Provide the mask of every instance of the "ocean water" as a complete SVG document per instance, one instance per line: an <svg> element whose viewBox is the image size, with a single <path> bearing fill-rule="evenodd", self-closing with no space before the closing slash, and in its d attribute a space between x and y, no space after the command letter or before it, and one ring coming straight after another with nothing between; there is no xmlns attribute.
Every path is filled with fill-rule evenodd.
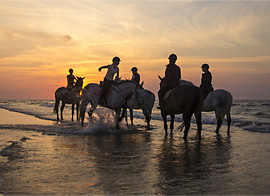
<svg viewBox="0 0 270 196"><path fill-rule="evenodd" d="M156 109L156 103L152 113L151 130L147 130L142 111L134 111L134 126L129 126L123 121L118 132L114 127L114 115L112 111L101 107L97 109L91 120L83 127L75 121L71 123L71 106L67 105L64 111L64 121L56 122L56 116L53 112L54 100L1 100L0 105L0 195L95 195L151 195L155 194L162 195L270 195L270 177L269 169L270 159L270 100L249 101L239 100L234 101L231 114L232 118L231 137L226 135L226 119L221 128L220 135L215 135L215 113L203 113L203 120L202 141L198 140L196 134L196 126L193 122L186 142L182 138L183 134L176 130L173 136L165 137L160 111ZM176 127L182 123L181 114L176 119Z"/></svg>
<svg viewBox="0 0 270 196"><path fill-rule="evenodd" d="M270 133L270 100L235 100L233 104L231 111L232 123L233 126L240 127L248 131L255 132ZM57 115L53 114L54 100L0 100L0 108L1 108L34 116L40 119L51 120L55 121ZM202 120L203 124L210 124L214 125L216 122L216 120L214 112L203 112ZM156 101L152 113L152 120L162 121L162 118L160 114L160 110L156 109L157 103ZM106 115L114 115L111 111L108 114L108 110L102 108L98 108L96 112L99 116L102 116L103 120L108 119ZM65 122L69 122L71 118L71 105L66 105L64 112L64 118ZM134 110L134 118L140 119L144 119L144 116L141 110ZM178 122L182 122L182 115L177 115L175 121ZM226 116L223 125L226 126ZM195 124L195 120L193 116L192 121ZM60 112L60 106L59 108L59 114ZM16 122L13 123L16 124Z"/></svg>

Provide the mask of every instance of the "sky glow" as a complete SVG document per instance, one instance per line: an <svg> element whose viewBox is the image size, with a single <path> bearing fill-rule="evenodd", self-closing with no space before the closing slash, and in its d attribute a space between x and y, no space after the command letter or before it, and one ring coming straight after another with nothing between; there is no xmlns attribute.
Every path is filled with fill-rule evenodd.
<svg viewBox="0 0 270 196"><path fill-rule="evenodd" d="M172 53L177 54L178 58L177 64L181 67L182 78L190 81L199 86L202 72L200 67L204 63L208 63L213 76L213 85L215 89L222 88L231 92L235 99L270 99L270 1L120 1L58 0L0 0L0 71L1 76L0 91L0 99L54 99L54 91L59 87L67 85L66 78L69 68L74 68L74 75L85 77L85 85L89 83L99 83L106 74L106 69L98 73L98 67L110 64L113 56L119 56L122 60L119 66L121 78L131 78L132 74L130 70L133 66L137 66L145 88L157 94L159 83L158 75L164 76L165 66L168 62L168 56Z"/></svg>

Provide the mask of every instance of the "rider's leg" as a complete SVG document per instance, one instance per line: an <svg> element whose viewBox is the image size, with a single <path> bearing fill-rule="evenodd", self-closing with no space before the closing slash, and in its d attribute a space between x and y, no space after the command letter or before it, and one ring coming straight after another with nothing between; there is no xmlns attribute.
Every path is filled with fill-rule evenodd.
<svg viewBox="0 0 270 196"><path fill-rule="evenodd" d="M108 95L106 95L110 89L112 85L112 81L110 81L106 79L104 79L104 81L103 85L99 99L99 104L102 104L103 100L104 99L106 106L107 104L107 100L106 96Z"/></svg>

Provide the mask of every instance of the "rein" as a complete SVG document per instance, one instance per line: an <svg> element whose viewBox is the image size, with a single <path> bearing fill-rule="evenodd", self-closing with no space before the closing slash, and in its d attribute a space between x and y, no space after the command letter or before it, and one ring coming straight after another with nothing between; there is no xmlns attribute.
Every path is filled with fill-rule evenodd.
<svg viewBox="0 0 270 196"><path fill-rule="evenodd" d="M125 98L125 96L121 90L117 85L113 85L113 87L112 85L113 89L117 91L118 92L119 92L120 95L124 98ZM119 90L116 89L116 87L119 89Z"/></svg>

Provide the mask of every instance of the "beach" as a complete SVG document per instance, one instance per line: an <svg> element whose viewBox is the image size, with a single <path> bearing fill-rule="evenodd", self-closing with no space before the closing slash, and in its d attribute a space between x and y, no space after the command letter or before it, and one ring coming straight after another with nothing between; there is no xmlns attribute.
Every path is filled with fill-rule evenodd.
<svg viewBox="0 0 270 196"><path fill-rule="evenodd" d="M69 195L151 195L155 194L164 195L270 195L270 177L269 169L270 159L270 135L268 117L269 101L243 101L235 102L232 111L233 124L230 138L227 134L227 127L226 122L222 125L219 136L215 132L215 123L214 114L203 114L203 120L202 141L198 140L196 133L196 123L192 123L187 142L183 140L183 132L175 130L173 136L165 137L163 126L158 109L153 111L150 131L146 127L146 123L140 111L136 111L133 125L126 126L125 122L121 123L120 132L113 128L113 119L105 119L104 115L109 113L105 108L98 108L94 117L96 121L89 121L83 129L79 123L70 121L70 110L68 106L64 114L65 120L59 124L55 120L55 114L52 113L53 101L4 101L0 102L0 195L42 195L46 194ZM253 108L254 117L248 113L247 107ZM181 123L181 115L175 125L176 129ZM254 105L260 106L256 111Z"/></svg>

